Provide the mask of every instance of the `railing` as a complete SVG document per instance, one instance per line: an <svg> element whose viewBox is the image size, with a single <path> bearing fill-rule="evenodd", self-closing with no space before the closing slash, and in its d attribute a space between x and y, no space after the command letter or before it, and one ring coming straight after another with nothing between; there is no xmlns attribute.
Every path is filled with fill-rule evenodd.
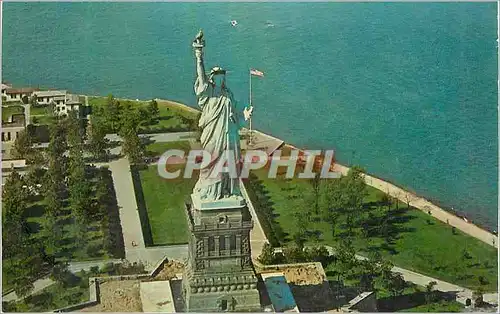
<svg viewBox="0 0 500 314"><path fill-rule="evenodd" d="M232 222L226 223L208 224L194 225L192 226L194 231L216 230L232 229L239 228L253 228L253 221L242 221L244 222L236 223L230 223Z"/></svg>

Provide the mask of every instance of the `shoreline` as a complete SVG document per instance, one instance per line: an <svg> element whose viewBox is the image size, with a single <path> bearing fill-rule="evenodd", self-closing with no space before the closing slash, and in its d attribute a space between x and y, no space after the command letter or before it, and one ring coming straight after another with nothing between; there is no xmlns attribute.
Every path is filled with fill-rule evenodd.
<svg viewBox="0 0 500 314"><path fill-rule="evenodd" d="M408 191L404 188L383 179L367 173L364 174L366 184L396 198L400 201L406 204L408 203L417 209L427 213L431 212L431 216L493 247L498 248L498 236L484 228L460 217L453 212L437 205L424 197ZM159 104L164 103L192 113L198 113L202 111L185 104L165 99L158 98L154 98ZM265 137L284 142L283 146L287 146L300 151L304 150L295 146L273 136L254 129L253 131ZM345 176L350 168L336 162L335 161L333 169L340 172ZM116 99L146 102L151 100L138 100L116 97ZM105 96L98 96L80 95L91 97L107 97Z"/></svg>

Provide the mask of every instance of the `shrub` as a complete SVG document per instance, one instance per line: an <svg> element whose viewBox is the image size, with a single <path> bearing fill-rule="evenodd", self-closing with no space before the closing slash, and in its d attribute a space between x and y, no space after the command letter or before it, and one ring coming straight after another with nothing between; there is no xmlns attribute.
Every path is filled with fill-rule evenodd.
<svg viewBox="0 0 500 314"><path fill-rule="evenodd" d="M115 265L112 262L104 264L100 271L102 273L107 273L109 275L113 275L115 271Z"/></svg>
<svg viewBox="0 0 500 314"><path fill-rule="evenodd" d="M97 266L92 266L90 269L90 274L95 275L97 275L99 272L99 267Z"/></svg>

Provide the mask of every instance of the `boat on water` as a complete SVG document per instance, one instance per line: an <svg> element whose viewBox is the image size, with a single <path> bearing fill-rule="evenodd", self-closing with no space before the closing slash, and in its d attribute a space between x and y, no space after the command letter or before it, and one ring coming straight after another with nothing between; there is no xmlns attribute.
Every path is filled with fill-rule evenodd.
<svg viewBox="0 0 500 314"><path fill-rule="evenodd" d="M232 26L235 26L239 23L235 20L231 20L231 22L230 22Z"/></svg>

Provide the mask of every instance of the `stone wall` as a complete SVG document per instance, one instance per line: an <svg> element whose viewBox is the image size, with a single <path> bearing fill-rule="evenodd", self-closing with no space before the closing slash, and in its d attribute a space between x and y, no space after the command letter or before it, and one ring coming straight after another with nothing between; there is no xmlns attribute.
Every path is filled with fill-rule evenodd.
<svg viewBox="0 0 500 314"><path fill-rule="evenodd" d="M364 292L360 294L350 301L347 305L342 308L342 311L347 312L376 312L378 311L377 307L377 303L376 294L373 290L369 292Z"/></svg>

